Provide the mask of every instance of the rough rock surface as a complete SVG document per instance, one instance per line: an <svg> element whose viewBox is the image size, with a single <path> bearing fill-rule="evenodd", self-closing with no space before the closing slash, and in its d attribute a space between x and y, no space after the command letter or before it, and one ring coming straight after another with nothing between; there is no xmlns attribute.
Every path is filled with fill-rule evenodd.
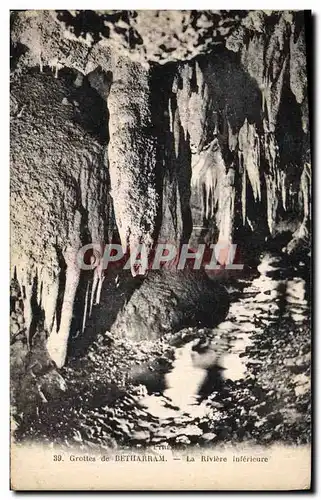
<svg viewBox="0 0 321 500"><path fill-rule="evenodd" d="M157 339L166 333L174 333L185 327L198 326L213 328L225 319L229 305L229 297L224 287L218 283L210 280L204 272L175 271L151 271L138 289L133 294L123 310L119 313L113 326L112 331L136 341Z"/></svg>
<svg viewBox="0 0 321 500"><path fill-rule="evenodd" d="M93 91L89 95L62 80L55 79L51 74L37 74L27 73L13 81L11 88L11 273L20 285L26 333L30 345L39 320L43 316L43 324L50 335L50 352L58 365L64 362L66 352L56 353L56 344L60 345L61 337L68 338L72 319L75 300L79 301L80 310L86 315L84 299L76 296L81 277L76 258L79 248L86 243L105 241L108 218L108 176L105 162L103 143L94 138L88 108L94 107L104 125L105 114L101 113Z"/></svg>
<svg viewBox="0 0 321 500"><path fill-rule="evenodd" d="M242 18L246 16L246 11L145 11L27 11L14 13L13 39L31 48L33 53L28 57L34 57L34 63L39 64L40 60L46 65L52 61L68 66L78 65L78 69L88 67L97 63L97 59L103 59L110 51L122 53L134 60L144 64L157 63L164 64L169 62L189 60L202 53L207 52L224 42L226 37L240 24ZM68 49L78 47L77 54L70 54Z"/></svg>
<svg viewBox="0 0 321 500"><path fill-rule="evenodd" d="M109 170L114 211L121 242L124 248L132 248L142 243L149 251L153 246L160 204L160 195L157 191L157 136L152 124L150 77L147 71L140 65L119 59L116 78L112 83L108 97L109 123L109 129L110 139L108 149ZM144 274L147 269L143 269L139 274Z"/></svg>

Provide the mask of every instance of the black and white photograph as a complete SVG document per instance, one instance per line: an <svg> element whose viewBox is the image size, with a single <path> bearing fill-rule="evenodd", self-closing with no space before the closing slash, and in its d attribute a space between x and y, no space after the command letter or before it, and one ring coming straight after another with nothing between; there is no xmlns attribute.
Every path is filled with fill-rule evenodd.
<svg viewBox="0 0 321 500"><path fill-rule="evenodd" d="M11 488L15 490L114 489L171 489L166 470L194 470L195 478L188 484L178 471L172 489L241 489L310 489L311 447L311 272L312 248L311 83L312 17L307 10L10 10L10 384ZM140 471L152 467L154 478L145 483ZM35 463L22 459L35 449ZM111 471L122 466L122 481ZM95 466L106 472L97 480ZM300 466L292 461L302 454Z"/></svg>

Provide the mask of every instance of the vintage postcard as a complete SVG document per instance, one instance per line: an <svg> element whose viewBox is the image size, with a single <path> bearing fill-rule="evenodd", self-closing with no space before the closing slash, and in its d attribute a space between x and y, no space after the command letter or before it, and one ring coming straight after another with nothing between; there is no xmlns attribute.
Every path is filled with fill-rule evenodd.
<svg viewBox="0 0 321 500"><path fill-rule="evenodd" d="M184 10L15 10L10 12L10 152L11 288L10 292L11 488L17 490L308 490L311 486L311 171L309 122L311 17L308 11Z"/></svg>

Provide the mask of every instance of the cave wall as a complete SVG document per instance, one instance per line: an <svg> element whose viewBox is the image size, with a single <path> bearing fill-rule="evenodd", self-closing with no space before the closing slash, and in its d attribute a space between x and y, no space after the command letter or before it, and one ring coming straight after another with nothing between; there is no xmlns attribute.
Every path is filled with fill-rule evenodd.
<svg viewBox="0 0 321 500"><path fill-rule="evenodd" d="M249 21L226 40L226 47L222 47L209 56L200 56L191 63L183 65L178 71L182 83L177 91L177 98L180 120L192 152L192 193L193 217L196 238L208 236L219 240L241 241L246 231L253 232L253 238L274 236L278 232L281 223L296 217L298 222L298 230L308 235L307 221L310 217L309 201L305 206L304 199L309 199L310 161L307 98L307 88L303 15L284 13L271 16L268 24L262 13L261 26L253 26ZM292 243L287 250L292 250Z"/></svg>
<svg viewBox="0 0 321 500"><path fill-rule="evenodd" d="M74 305L81 278L81 274L76 259L78 249L89 242L105 242L109 215L108 174L104 156L104 139L98 140L88 116L88 108L97 112L96 117L106 124L106 118L91 91L84 93L67 84L63 78L57 80L50 74L28 73L11 84L11 275L18 282L23 303L24 317L24 326L29 345L36 330L36 322L42 320L49 332L54 331L49 348L51 355L59 362L55 350L68 335L73 317ZM86 314L82 303L82 312Z"/></svg>
<svg viewBox="0 0 321 500"><path fill-rule="evenodd" d="M48 348L56 363L62 365L66 354L67 339L75 319L75 304L82 313L82 323L72 327L81 330L94 302L98 300L104 275L98 270L84 277L75 264L74 255L83 244L109 242L115 233L125 249L143 243L151 249L157 240L175 243L228 242L256 244L290 229L292 237L285 248L290 254L306 242L309 235L311 178L304 12L228 11L145 11L14 11L11 15L12 72L11 151L11 220L12 275L19 282L23 297L25 324L28 338L32 337L32 325L36 310L44 312L46 328L50 334ZM144 274L146 269L132 267L132 273Z"/></svg>

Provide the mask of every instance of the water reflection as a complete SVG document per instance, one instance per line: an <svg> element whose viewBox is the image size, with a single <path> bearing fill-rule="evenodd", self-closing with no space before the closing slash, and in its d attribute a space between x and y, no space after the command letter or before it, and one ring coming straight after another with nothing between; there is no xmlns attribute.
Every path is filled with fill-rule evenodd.
<svg viewBox="0 0 321 500"><path fill-rule="evenodd" d="M303 276L292 277L296 271L280 258L265 256L257 268L257 273L250 279L239 281L236 292L233 296L228 316L211 334L206 346L201 346L195 330L195 339L175 349L175 359L169 371L162 375L165 389L162 393L146 395L140 399L140 403L147 411L161 419L182 415L193 417L206 415L208 409L203 401L205 396L218 389L227 380L237 381L247 377L247 365L254 362L260 364L260 360L250 358L251 346L256 335L260 334L269 326L277 327L279 320L289 317L298 326L306 320L309 312L307 283Z"/></svg>

